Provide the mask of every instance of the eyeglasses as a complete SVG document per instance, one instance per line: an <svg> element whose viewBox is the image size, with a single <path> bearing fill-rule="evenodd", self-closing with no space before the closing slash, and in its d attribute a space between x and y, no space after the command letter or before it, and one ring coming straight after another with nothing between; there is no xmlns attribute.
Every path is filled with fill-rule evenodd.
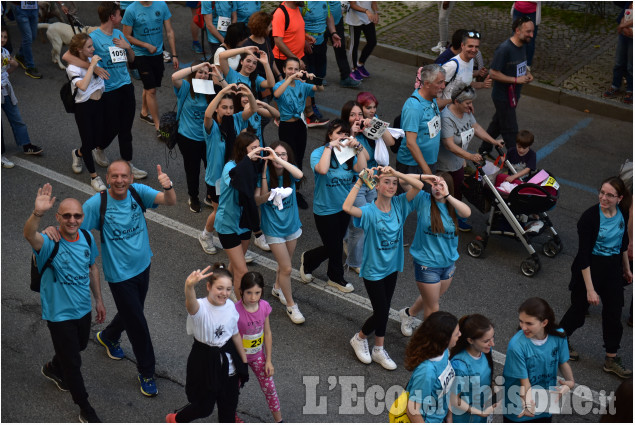
<svg viewBox="0 0 635 425"><path fill-rule="evenodd" d="M72 218L79 220L83 218L84 216L84 214L74 213L76 214L67 213L63 214L57 213L59 215L65 220L69 220Z"/></svg>
<svg viewBox="0 0 635 425"><path fill-rule="evenodd" d="M285 152L281 153L276 152L276 155L281 158L287 158L288 156L289 155Z"/></svg>
<svg viewBox="0 0 635 425"><path fill-rule="evenodd" d="M618 197L620 195L616 195L611 193L607 193L601 190L599 190L598 193L600 198L602 197L606 197L607 199L612 200Z"/></svg>
<svg viewBox="0 0 635 425"><path fill-rule="evenodd" d="M466 33L469 38L480 39L480 33L474 30L470 30L472 31L466 31Z"/></svg>

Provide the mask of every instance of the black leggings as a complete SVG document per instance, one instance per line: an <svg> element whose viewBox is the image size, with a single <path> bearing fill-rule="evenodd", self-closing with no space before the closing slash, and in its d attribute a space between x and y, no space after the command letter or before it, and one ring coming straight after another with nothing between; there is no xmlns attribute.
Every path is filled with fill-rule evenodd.
<svg viewBox="0 0 635 425"><path fill-rule="evenodd" d="M134 87L131 83L109 92L105 92L102 97L104 103L105 121L105 128L102 149L107 148L113 140L115 136L118 136L120 154L121 158L127 161L131 161L133 156L132 139L132 127L134 119L136 105L135 100Z"/></svg>
<svg viewBox="0 0 635 425"><path fill-rule="evenodd" d="M622 261L621 254L610 256L600 256L592 255L590 268L593 285L602 303L602 329L604 346L607 353L616 353L620 347L623 330L621 319L622 308L624 304L624 288L622 282ZM571 291L571 305L560 322L560 326L565 330L567 336L571 336L576 330L585 324L585 314L589 306L586 288L583 281L577 281Z"/></svg>
<svg viewBox="0 0 635 425"><path fill-rule="evenodd" d="M95 166L92 154L94 148L103 146L104 124L104 103L101 99L97 100L90 99L86 101L75 105L75 119L78 129L81 141L81 146L80 150L82 157L87 169L90 173L95 173Z"/></svg>
<svg viewBox="0 0 635 425"><path fill-rule="evenodd" d="M377 44L375 26L372 22L368 24L357 26L350 26L352 34L352 40L353 40L351 49L352 63L352 67L355 68L358 62L357 55L361 33L363 32L366 40L366 44L362 51L361 55L359 58L359 63L364 64L374 49Z"/></svg>
<svg viewBox="0 0 635 425"><path fill-rule="evenodd" d="M337 283L341 283L344 279L344 271L342 261L343 246L342 245L343 239L350 221L350 217L344 210L334 214L321 216L314 214L315 221L318 232L322 241L322 245L304 253L304 267L305 273L310 273L318 267L324 260L328 259L327 275L329 279Z"/></svg>
<svg viewBox="0 0 635 425"><path fill-rule="evenodd" d="M390 309L391 301L396 285L398 272L396 271L391 274L379 280L375 281L364 279L364 284L373 309L373 313L366 321L362 327L362 333L367 336L375 332L376 337L384 337L385 335Z"/></svg>
<svg viewBox="0 0 635 425"><path fill-rule="evenodd" d="M305 123L300 119L292 122L286 121L280 122L279 129L279 139L290 145L293 151L296 161L296 165L301 171L307 142L307 129Z"/></svg>
<svg viewBox="0 0 635 425"><path fill-rule="evenodd" d="M184 166L186 177L188 191L188 195L192 198L198 198L199 192L200 163L203 162L204 168L207 166L206 145L204 141L199 141L188 138L179 133L177 135L177 143L183 157Z"/></svg>

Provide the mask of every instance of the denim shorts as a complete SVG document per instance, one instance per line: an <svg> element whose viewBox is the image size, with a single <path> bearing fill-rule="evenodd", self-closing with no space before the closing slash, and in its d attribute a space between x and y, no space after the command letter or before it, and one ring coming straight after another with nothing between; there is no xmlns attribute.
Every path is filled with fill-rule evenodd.
<svg viewBox="0 0 635 425"><path fill-rule="evenodd" d="M427 284L435 284L440 282L440 281L449 279L453 277L456 268L454 263L447 267L427 267L419 264L415 261L413 261L415 276L416 281Z"/></svg>
<svg viewBox="0 0 635 425"><path fill-rule="evenodd" d="M301 236L302 232L302 228L299 228L297 231L290 235L283 237L269 236L265 234L265 237L267 244L279 244L298 239Z"/></svg>

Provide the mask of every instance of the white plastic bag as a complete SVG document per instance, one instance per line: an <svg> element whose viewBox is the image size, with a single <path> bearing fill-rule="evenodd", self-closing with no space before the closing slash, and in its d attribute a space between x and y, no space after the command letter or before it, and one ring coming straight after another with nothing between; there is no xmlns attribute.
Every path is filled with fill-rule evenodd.
<svg viewBox="0 0 635 425"><path fill-rule="evenodd" d="M375 145L374 158L378 165L385 166L389 165L389 156L388 151L383 139L378 139L380 140L376 140Z"/></svg>

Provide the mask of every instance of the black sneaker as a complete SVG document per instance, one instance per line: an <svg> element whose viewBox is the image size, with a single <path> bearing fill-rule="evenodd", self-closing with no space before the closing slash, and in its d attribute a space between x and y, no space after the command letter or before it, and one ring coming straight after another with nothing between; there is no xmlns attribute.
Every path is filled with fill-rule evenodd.
<svg viewBox="0 0 635 425"><path fill-rule="evenodd" d="M296 191L296 200L299 208L302 209L308 209L308 204L302 194Z"/></svg>
<svg viewBox="0 0 635 425"><path fill-rule="evenodd" d="M189 204L190 210L194 213L200 213L201 209L201 205L199 199L194 197L190 197L188 201L188 206Z"/></svg>
<svg viewBox="0 0 635 425"><path fill-rule="evenodd" d="M68 388L61 377L56 372L53 368L51 362L48 362L42 367L41 371L44 376L55 383L59 390L67 392Z"/></svg>
<svg viewBox="0 0 635 425"><path fill-rule="evenodd" d="M328 119L322 118L318 118L316 114L313 114L313 115L306 117L306 123L309 128L320 126L324 126L328 124L330 120Z"/></svg>
<svg viewBox="0 0 635 425"><path fill-rule="evenodd" d="M26 62L24 56L17 54L19 55L15 55L14 59L16 60L21 67L25 70L27 69Z"/></svg>
<svg viewBox="0 0 635 425"><path fill-rule="evenodd" d="M28 68L25 70L25 74L30 77L34 79L40 79L44 76L38 71L38 69L34 67L30 68Z"/></svg>
<svg viewBox="0 0 635 425"><path fill-rule="evenodd" d="M30 143L28 144L23 146L23 152L27 155L38 155L42 153L43 149L40 147Z"/></svg>
<svg viewBox="0 0 635 425"><path fill-rule="evenodd" d="M140 113L139 118L143 121L149 124L154 126L154 120L151 114L144 115Z"/></svg>
<svg viewBox="0 0 635 425"><path fill-rule="evenodd" d="M79 417L79 421L82 423L100 423L102 422L98 416L96 414L95 409L90 406L81 409L80 412Z"/></svg>

